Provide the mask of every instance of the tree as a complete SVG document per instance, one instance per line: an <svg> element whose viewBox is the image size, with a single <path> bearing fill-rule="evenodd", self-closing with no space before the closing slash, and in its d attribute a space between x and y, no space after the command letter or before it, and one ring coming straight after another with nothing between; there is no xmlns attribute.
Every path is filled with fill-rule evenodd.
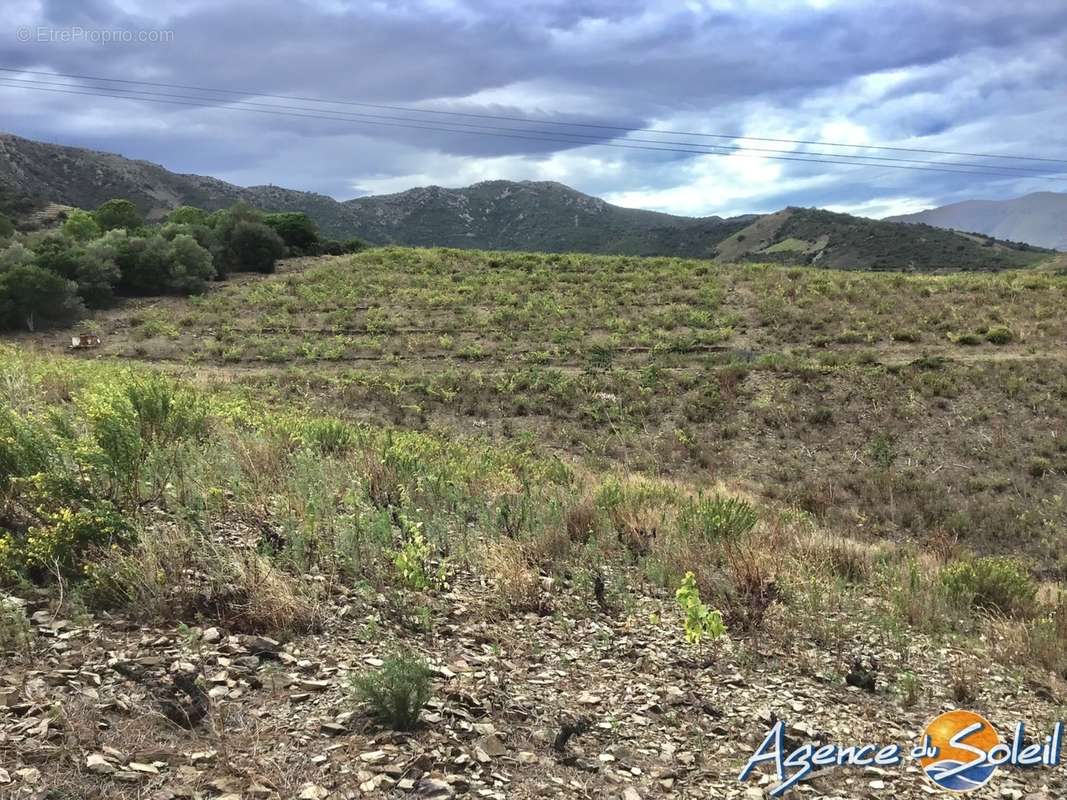
<svg viewBox="0 0 1067 800"><path fill-rule="evenodd" d="M117 243L116 261L120 270L120 284L125 290L138 294L156 294L164 292L168 269L169 242L159 236L151 237L128 237L123 241Z"/></svg>
<svg viewBox="0 0 1067 800"><path fill-rule="evenodd" d="M12 237L15 232L15 227L12 221L7 215L0 213L0 239L4 239Z"/></svg>
<svg viewBox="0 0 1067 800"><path fill-rule="evenodd" d="M135 206L131 201L124 199L112 199L100 205L93 213L98 225L105 231L121 228L130 231L137 229L143 225L143 221Z"/></svg>
<svg viewBox="0 0 1067 800"><path fill-rule="evenodd" d="M270 273L274 271L276 260L285 254L284 241L268 226L259 222L242 221L235 225L227 240L225 251L225 260L229 267L236 271L253 271L263 273Z"/></svg>
<svg viewBox="0 0 1067 800"><path fill-rule="evenodd" d="M42 320L60 322L75 318L84 310L77 294L76 283L32 264L22 264L0 272L0 320L5 326L12 327L22 323L31 333Z"/></svg>
<svg viewBox="0 0 1067 800"><path fill-rule="evenodd" d="M304 212L283 212L265 215L263 222L274 230L282 239L287 247L296 252L309 253L315 248L319 241L318 231L314 223Z"/></svg>
<svg viewBox="0 0 1067 800"><path fill-rule="evenodd" d="M216 238L214 230L206 224L175 222L166 222L160 229L161 236L172 241L177 235L184 234L192 236L198 244L210 253L215 248Z"/></svg>
<svg viewBox="0 0 1067 800"><path fill-rule="evenodd" d="M248 269L241 265L229 249L235 228L242 222L262 223L262 213L243 202L239 202L227 209L217 211L208 216L208 224L212 227L214 243L212 249L217 274L219 278L225 278L230 271Z"/></svg>
<svg viewBox="0 0 1067 800"><path fill-rule="evenodd" d="M73 278L78 286L78 294L89 307L105 307L113 300L115 286L122 276L116 261L118 248L110 241L101 237L74 251L75 272Z"/></svg>
<svg viewBox="0 0 1067 800"><path fill-rule="evenodd" d="M20 243L14 243L0 251L0 273L18 267L28 265L34 263L34 254Z"/></svg>
<svg viewBox="0 0 1067 800"><path fill-rule="evenodd" d="M207 225L209 215L205 210L192 206L180 206L169 213L165 219L166 222L187 225Z"/></svg>
<svg viewBox="0 0 1067 800"><path fill-rule="evenodd" d="M34 263L41 268L46 269L68 279L73 279L77 270L76 260L73 255L77 243L65 235L57 232L51 232L38 239L31 244L31 249L34 255Z"/></svg>
<svg viewBox="0 0 1067 800"><path fill-rule="evenodd" d="M129 291L140 294L157 294L173 292L192 293L203 291L208 280L215 275L211 254L197 243L191 235L177 234L171 242L159 235L129 238L120 246L116 260L120 269L122 286Z"/></svg>
<svg viewBox="0 0 1067 800"><path fill-rule="evenodd" d="M201 246L193 236L179 233L171 242L171 252L172 263L167 286L173 291L184 293L199 293L206 289L207 281L215 276L215 270L210 252Z"/></svg>
<svg viewBox="0 0 1067 800"><path fill-rule="evenodd" d="M99 237L102 231L94 215L79 209L75 209L70 212L62 227L63 234L73 240L83 242Z"/></svg>

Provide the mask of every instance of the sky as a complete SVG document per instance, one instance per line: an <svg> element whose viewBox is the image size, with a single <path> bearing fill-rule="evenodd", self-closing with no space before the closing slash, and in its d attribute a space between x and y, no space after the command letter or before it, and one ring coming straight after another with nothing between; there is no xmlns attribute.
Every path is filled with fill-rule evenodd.
<svg viewBox="0 0 1067 800"><path fill-rule="evenodd" d="M0 130L30 138L112 152L244 185L273 184L345 199L424 185L462 186L488 179L555 180L618 204L695 216L769 212L788 205L813 206L877 217L973 198L1008 198L1034 191L1067 191L1067 181L1042 180L1022 171L1006 176L895 169L883 161L857 167L765 159L747 151L717 155L649 150L643 140L683 142L679 149L730 141L696 137L691 133L1067 158L1067 4L1058 0L805 0L680 0L656 3L631 0L429 0L343 2L339 0L0 0L0 67L232 90L209 105L194 99L169 104L47 91L71 83L64 78L7 72L0 77L49 83L0 86ZM428 124L532 128L542 121L583 125L538 127L586 137L564 141L383 125L381 117L413 117L405 112L312 102L319 99L512 117L530 122L439 116L421 117ZM745 146L974 163L975 158L746 141ZM235 110L232 101L314 109L288 115ZM130 89L203 98L192 90L112 84ZM984 160L999 165L1067 169L1067 164ZM253 93L309 98L304 101L265 99Z"/></svg>

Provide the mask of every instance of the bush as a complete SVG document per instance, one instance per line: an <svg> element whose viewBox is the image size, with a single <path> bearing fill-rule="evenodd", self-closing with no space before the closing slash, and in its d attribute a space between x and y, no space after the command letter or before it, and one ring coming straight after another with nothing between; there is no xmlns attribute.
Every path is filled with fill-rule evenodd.
<svg viewBox="0 0 1067 800"><path fill-rule="evenodd" d="M15 227L12 221L7 215L0 213L0 239L4 239L12 237L15 232Z"/></svg>
<svg viewBox="0 0 1067 800"><path fill-rule="evenodd" d="M333 455L342 454L350 450L355 443L356 437L351 427L342 421L333 419L316 419L306 424L303 433L303 438L306 443L325 455Z"/></svg>
<svg viewBox="0 0 1067 800"><path fill-rule="evenodd" d="M686 641L697 646L705 636L713 641L719 638L725 633L726 629L720 612L709 608L702 602L694 574L688 571L675 594L676 600L683 613L683 625Z"/></svg>
<svg viewBox="0 0 1067 800"><path fill-rule="evenodd" d="M30 528L22 548L21 558L24 566L33 573L45 573L56 569L65 574L80 572L81 556L90 548L107 546L128 541L130 533L125 521L116 508L108 502L100 501L78 508L62 507L55 511L42 511L42 524Z"/></svg>
<svg viewBox="0 0 1067 800"><path fill-rule="evenodd" d="M7 407L0 405L0 490L7 489L13 479L32 475L46 470L52 461L54 453L53 443L44 429L39 425L25 419Z"/></svg>
<svg viewBox="0 0 1067 800"><path fill-rule="evenodd" d="M986 333L986 340L991 343L997 345L1004 345L1009 343L1014 339L1014 335L1010 329L1002 325L991 327Z"/></svg>
<svg viewBox="0 0 1067 800"><path fill-rule="evenodd" d="M14 243L0 251L0 273L18 267L33 265L36 261L33 253L20 243Z"/></svg>
<svg viewBox="0 0 1067 800"><path fill-rule="evenodd" d="M33 631L21 602L13 598L0 594L0 651L17 651L25 649L32 641Z"/></svg>
<svg viewBox="0 0 1067 800"><path fill-rule="evenodd" d="M314 251L321 255L339 255L355 253L367 248L368 244L357 238L353 238L344 241L334 240L321 240Z"/></svg>
<svg viewBox="0 0 1067 800"><path fill-rule="evenodd" d="M689 499L683 506L679 515L679 527L683 534L694 535L706 541L719 542L731 542L742 538L752 530L758 521L758 514L751 504L739 498L718 496L710 497L701 496L695 499Z"/></svg>
<svg viewBox="0 0 1067 800"><path fill-rule="evenodd" d="M124 199L112 199L99 206L93 213L96 222L102 230L107 231L115 229L135 230L143 226L143 221L135 206L131 201Z"/></svg>
<svg viewBox="0 0 1067 800"><path fill-rule="evenodd" d="M112 484L111 494L118 501L138 505L142 499L143 483L149 483L150 497L161 494L174 467L175 449L184 441L202 438L206 430L206 410L201 400L189 390L180 387L163 376L154 374L129 380L123 384L108 384L81 396L80 402L88 419L92 438L97 447L96 463ZM147 475L153 462L157 468Z"/></svg>
<svg viewBox="0 0 1067 800"><path fill-rule="evenodd" d="M166 288L171 291L186 294L202 293L207 287L207 282L216 275L211 254L190 234L177 234L171 242L171 265L166 281Z"/></svg>
<svg viewBox="0 0 1067 800"><path fill-rule="evenodd" d="M407 652L401 651L387 659L381 668L354 678L352 682L352 689L357 698L368 706L370 714L384 726L397 730L405 731L413 729L417 723L420 710L430 698L432 673L424 661Z"/></svg>
<svg viewBox="0 0 1067 800"><path fill-rule="evenodd" d="M950 564L941 570L940 578L950 595L979 609L994 611L1012 616L1028 616L1033 612L1037 590L1037 585L1022 565L1010 557L991 556Z"/></svg>

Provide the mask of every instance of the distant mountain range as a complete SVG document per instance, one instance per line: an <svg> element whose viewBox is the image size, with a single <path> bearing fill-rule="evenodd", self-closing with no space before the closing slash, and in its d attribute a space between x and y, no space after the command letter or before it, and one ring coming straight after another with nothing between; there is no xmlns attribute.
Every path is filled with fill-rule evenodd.
<svg viewBox="0 0 1067 800"><path fill-rule="evenodd" d="M215 178L173 173L158 165L107 153L39 142L0 133L0 190L12 195L89 209L117 196L131 199L150 220L159 219L179 204L215 210L242 201L267 211L303 211L313 218L324 235L337 238L357 236L376 244L562 252L566 251L769 261L865 269L996 269L1028 264L1046 255L1024 246L1011 246L985 237L959 234L930 227L871 220L812 209L786 209L775 214L693 218L616 206L555 182L486 181L464 188L421 187L393 194L338 201L323 195L272 186L240 187Z"/></svg>
<svg viewBox="0 0 1067 800"><path fill-rule="evenodd" d="M911 214L889 217L886 221L921 223L961 231L978 232L1006 240L1024 242L1041 247L1067 250L1067 193L1039 192L1008 200L968 200Z"/></svg>

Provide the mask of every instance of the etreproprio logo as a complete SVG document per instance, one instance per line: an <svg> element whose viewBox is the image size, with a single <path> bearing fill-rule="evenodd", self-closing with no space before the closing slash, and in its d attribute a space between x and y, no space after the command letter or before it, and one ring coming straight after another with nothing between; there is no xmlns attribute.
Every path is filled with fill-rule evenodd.
<svg viewBox="0 0 1067 800"><path fill-rule="evenodd" d="M1026 744L1026 729L1023 722L1017 723L1010 741L1003 741L994 726L983 717L971 711L956 710L942 714L931 721L924 730L921 743L910 751L911 759L918 762L927 778L939 789L962 793L973 791L986 785L1000 766L1022 767L1054 767L1060 764L1065 723L1057 721L1052 732L1041 740ZM845 767L893 767L904 763L904 752L900 744L874 745L804 744L792 750L786 748L786 722L778 720L741 772L739 779L745 782L760 764L773 764L779 783L768 790L771 797L779 797L817 769Z"/></svg>

